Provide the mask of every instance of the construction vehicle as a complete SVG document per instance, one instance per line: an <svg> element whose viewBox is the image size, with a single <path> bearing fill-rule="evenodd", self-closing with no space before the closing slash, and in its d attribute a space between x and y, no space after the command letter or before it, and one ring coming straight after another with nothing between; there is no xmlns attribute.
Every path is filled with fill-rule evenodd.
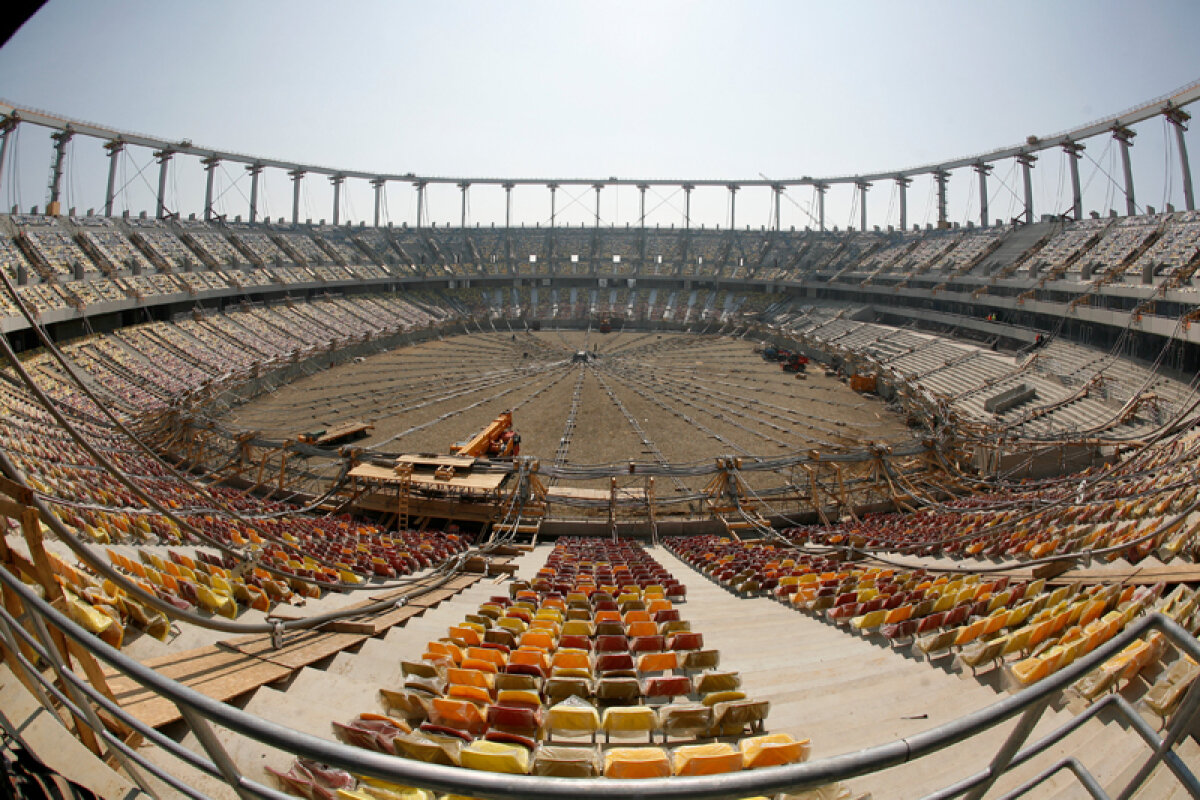
<svg viewBox="0 0 1200 800"><path fill-rule="evenodd" d="M610 318L606 317L600 320L599 327L599 333L606 334L612 331L612 326Z"/></svg>
<svg viewBox="0 0 1200 800"><path fill-rule="evenodd" d="M801 373L806 371L809 359L802 354L786 351L788 354L786 359L781 359L781 369L786 372Z"/></svg>
<svg viewBox="0 0 1200 800"><path fill-rule="evenodd" d="M514 457L519 455L520 435L512 429L512 411L505 411L481 431L468 440L454 444L450 449L452 454L469 457L488 458L501 458Z"/></svg>

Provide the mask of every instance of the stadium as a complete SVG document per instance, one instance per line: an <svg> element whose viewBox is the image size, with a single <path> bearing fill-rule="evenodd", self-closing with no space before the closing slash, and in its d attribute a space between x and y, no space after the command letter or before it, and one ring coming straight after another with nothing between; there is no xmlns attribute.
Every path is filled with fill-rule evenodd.
<svg viewBox="0 0 1200 800"><path fill-rule="evenodd" d="M1200 82L1112 114L989 151L885 171L772 179L454 176L333 167L140 133L0 100L0 193L12 187L18 158L45 157L46 201L0 215L0 522L2 526L0 714L9 776L39 775L76 797L541 798L1187 797L1200 795L1200 587L1200 310L1195 287L1200 241L1186 137ZM1157 209L1138 200L1164 167L1133 160L1135 136L1161 128L1173 201ZM1061 203L1040 209L1033 178L1058 158ZM151 203L135 211L123 194L133 168ZM603 204L623 191L636 216L620 225ZM96 208L72 207L77 182L95 179ZM514 214L514 192L549 210L530 220ZM502 214L473 222L472 198L487 195ZM286 186L288 204L263 212L267 185ZM1093 180L1107 183L1109 207L1090 208ZM893 193L886 217L867 199L870 190ZM416 210L412 220L390 219L400 195ZM679 202L676 222L653 221L658 206ZM458 219L437 223L429 210L434 197ZM957 219L951 199L968 197L971 218ZM928 188L925 222L909 193ZM311 218L314 185L331 203ZM78 168L76 152L104 168Z"/></svg>

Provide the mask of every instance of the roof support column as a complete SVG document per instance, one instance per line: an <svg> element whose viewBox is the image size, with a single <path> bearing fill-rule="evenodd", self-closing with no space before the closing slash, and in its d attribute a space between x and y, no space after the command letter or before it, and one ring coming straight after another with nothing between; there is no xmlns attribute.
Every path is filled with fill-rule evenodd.
<svg viewBox="0 0 1200 800"><path fill-rule="evenodd" d="M868 224L867 211L867 191L871 188L872 184L865 181L860 181L855 183L859 193L860 217L860 231L866 232Z"/></svg>
<svg viewBox="0 0 1200 800"><path fill-rule="evenodd" d="M293 186L292 225L298 224L301 187L301 182L306 173L303 169L298 167L288 172L288 175L292 178Z"/></svg>
<svg viewBox="0 0 1200 800"><path fill-rule="evenodd" d="M1072 185L1073 217L1077 222L1083 218L1082 200L1078 164L1081 154L1085 147L1082 143L1067 141L1062 144L1063 151L1068 155Z"/></svg>
<svg viewBox="0 0 1200 800"><path fill-rule="evenodd" d="M417 191L417 211L416 228L420 230L423 224L424 212L424 198L426 183L425 181L418 181L413 184Z"/></svg>
<svg viewBox="0 0 1200 800"><path fill-rule="evenodd" d="M60 211L61 180L63 175L66 149L74 134L70 129L54 132L51 136L55 143L54 148L55 152L50 183L50 198L47 210L47 214L59 215Z"/></svg>
<svg viewBox="0 0 1200 800"><path fill-rule="evenodd" d="M257 208L259 179L263 166L259 164L247 165L246 169L251 175L251 188L249 212L249 222L253 224L257 221Z"/></svg>
<svg viewBox="0 0 1200 800"><path fill-rule="evenodd" d="M460 227L464 229L467 227L467 191L471 184L465 181L457 184L460 189L461 197L461 218Z"/></svg>
<svg viewBox="0 0 1200 800"><path fill-rule="evenodd" d="M506 194L505 201L505 228L511 228L511 194L514 187L514 183L504 183L503 186Z"/></svg>
<svg viewBox="0 0 1200 800"><path fill-rule="evenodd" d="M344 181L344 176L340 175L333 175L329 179L333 187L332 216L332 223L335 227L340 221L340 203L341 187Z"/></svg>
<svg viewBox="0 0 1200 800"><path fill-rule="evenodd" d="M558 184L552 183L547 186L550 193L550 227L553 229L555 225L556 215L556 192L558 188Z"/></svg>
<svg viewBox="0 0 1200 800"><path fill-rule="evenodd" d="M0 121L0 184L2 184L3 171L6 161L9 139L12 132L16 129L19 120L15 113L7 117Z"/></svg>
<svg viewBox="0 0 1200 800"><path fill-rule="evenodd" d="M112 216L114 203L116 174L120 155L123 151L125 144L119 139L106 142L103 146L108 152L108 156L110 161L105 196L104 214L107 218ZM0 162L2 162L2 155L0 155Z"/></svg>
<svg viewBox="0 0 1200 800"><path fill-rule="evenodd" d="M685 229L690 229L690 203L691 193L694 188L694 185L688 184L683 184L681 188L683 189L685 195L684 226Z"/></svg>
<svg viewBox="0 0 1200 800"><path fill-rule="evenodd" d="M595 191L596 202L595 207L595 227L598 228L600 224L600 195L602 187L602 184L594 184L593 187Z"/></svg>
<svg viewBox="0 0 1200 800"><path fill-rule="evenodd" d="M1030 153L1026 153L1016 156L1018 163L1022 166L1025 206L1024 216L1026 224L1032 224L1034 215L1031 170L1032 164L1037 161L1037 157Z"/></svg>
<svg viewBox="0 0 1200 800"><path fill-rule="evenodd" d="M221 162L214 154L201 160L201 163L204 167L206 174L206 187L204 207L204 217L205 221L211 221L214 215L213 203L214 181L214 174L216 166Z"/></svg>
<svg viewBox="0 0 1200 800"><path fill-rule="evenodd" d="M989 222L989 212L987 182L988 176L994 168L993 165L982 162L978 162L973 167L979 177L980 222L981 227L987 228Z"/></svg>
<svg viewBox="0 0 1200 800"><path fill-rule="evenodd" d="M948 172L939 168L932 174L937 185L937 194L938 228L940 229L948 227L947 214L947 208L946 187L949 176Z"/></svg>
<svg viewBox="0 0 1200 800"><path fill-rule="evenodd" d="M784 187L780 184L775 184L771 187L774 194L774 230L778 233L781 229L781 197Z"/></svg>
<svg viewBox="0 0 1200 800"><path fill-rule="evenodd" d="M637 187L640 194L640 202L639 225L640 228L645 228L646 225L645 220L646 215L645 206L645 195L648 188L648 184L638 184Z"/></svg>
<svg viewBox="0 0 1200 800"><path fill-rule="evenodd" d="M1176 136L1177 151L1179 156L1182 175L1182 182L1186 211L1195 211L1195 206L1192 181L1184 134L1187 129L1186 123L1190 120L1190 114L1179 108L1173 107L1164 112L1167 119L1174 125Z"/></svg>
<svg viewBox="0 0 1200 800"><path fill-rule="evenodd" d="M173 151L167 150L155 152L154 157L158 160L160 165L156 210L156 218L161 219L166 216L165 195L169 164L173 155Z"/></svg>
<svg viewBox="0 0 1200 800"><path fill-rule="evenodd" d="M898 176L894 179L897 185L899 196L899 227L902 233L907 228L907 188L912 183L911 179L904 176Z"/></svg>
<svg viewBox="0 0 1200 800"><path fill-rule="evenodd" d="M371 179L370 183L374 190L374 210L373 223L376 228L380 227L383 190L386 182L383 178L378 177Z"/></svg>
<svg viewBox="0 0 1200 800"><path fill-rule="evenodd" d="M825 194L829 188L829 184L820 182L813 184L814 188L817 192L818 196L818 225L821 232L825 231Z"/></svg>
<svg viewBox="0 0 1200 800"><path fill-rule="evenodd" d="M736 194L740 187L735 184L729 184L728 187L730 194L730 230L736 230L736 218L735 214L736 210Z"/></svg>
<svg viewBox="0 0 1200 800"><path fill-rule="evenodd" d="M1126 203L1126 212L1129 217L1137 214L1136 208L1134 184L1131 164L1130 151L1132 140L1136 135L1135 131L1118 123L1112 129L1113 138L1119 143L1124 177L1124 191Z"/></svg>

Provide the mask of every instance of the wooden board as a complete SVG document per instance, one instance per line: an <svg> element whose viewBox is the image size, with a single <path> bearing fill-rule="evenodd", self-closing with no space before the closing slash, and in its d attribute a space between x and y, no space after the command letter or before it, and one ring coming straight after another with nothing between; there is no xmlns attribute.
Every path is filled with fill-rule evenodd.
<svg viewBox="0 0 1200 800"><path fill-rule="evenodd" d="M224 702L287 676L292 669L241 653L222 650L215 647L206 647L143 662L167 677L185 684L190 688L213 699ZM160 727L182 718L178 709L172 702L122 675L110 674L108 684L123 709L151 727Z"/></svg>
<svg viewBox="0 0 1200 800"><path fill-rule="evenodd" d="M365 640L365 636L345 633L316 631L305 631L298 634L287 634L284 646L277 650L273 648L268 635L259 636L253 640L230 646L229 642L220 642L219 645L268 662L293 669L299 669L334 654L359 644Z"/></svg>
<svg viewBox="0 0 1200 800"><path fill-rule="evenodd" d="M419 466L433 468L448 466L458 469L468 469L476 463L477 459L470 456L424 454L402 454L396 460L396 464L411 464L415 467Z"/></svg>

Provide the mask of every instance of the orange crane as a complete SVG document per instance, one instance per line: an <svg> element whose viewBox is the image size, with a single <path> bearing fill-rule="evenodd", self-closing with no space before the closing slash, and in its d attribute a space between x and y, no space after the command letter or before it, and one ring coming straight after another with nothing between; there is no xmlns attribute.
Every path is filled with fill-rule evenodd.
<svg viewBox="0 0 1200 800"><path fill-rule="evenodd" d="M468 440L454 444L450 448L452 454L473 457L492 457L496 458L513 457L519 455L520 435L512 429L512 411L505 411L481 431Z"/></svg>

